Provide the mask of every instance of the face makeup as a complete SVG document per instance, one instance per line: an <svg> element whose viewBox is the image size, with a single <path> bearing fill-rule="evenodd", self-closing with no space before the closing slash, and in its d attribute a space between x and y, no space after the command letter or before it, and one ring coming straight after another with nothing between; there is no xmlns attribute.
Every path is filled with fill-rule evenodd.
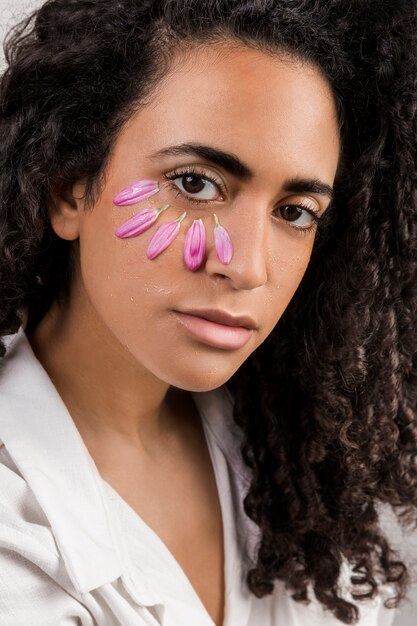
<svg viewBox="0 0 417 626"><path fill-rule="evenodd" d="M290 181L319 180L333 185L339 151L337 118L331 95L320 72L244 49L221 55L207 47L193 61L166 78L150 106L142 106L117 133L93 210L82 210L86 194L83 180L73 189L79 210L71 212L73 236L79 236L79 266L74 274L73 307L63 308L56 327L58 338L65 335L60 329L73 329L73 338L67 343L69 369L74 349L81 349L97 395L97 411L118 427L122 408L130 420L155 414L168 384L183 390L203 391L221 386L269 335L291 300L308 266L315 237L303 234L287 221L300 214L297 224L306 225L308 214L286 206L300 204L323 212L328 200L317 193L289 188ZM203 155L180 151L186 145L204 146L236 157L254 173L252 179L244 179ZM145 253L153 236L163 224L176 220L187 210L176 238L151 261ZM51 221L57 236L68 238L68 207L65 198L57 195ZM203 247L195 220L201 219L206 231L206 247L202 264L194 271L187 267L183 248L189 228L191 261L197 266ZM217 322L204 320L203 311L227 312L232 318L252 317L257 326L251 330L239 327L241 321L217 318ZM121 235L114 232L135 215L139 214ZM233 241L234 250L230 264L228 248ZM251 83L241 79L251 73ZM117 371L107 363L118 363ZM220 229L225 228L232 241Z"/></svg>
<svg viewBox="0 0 417 626"><path fill-rule="evenodd" d="M201 264L205 255L206 245L206 233L204 225L201 219L193 220L193 223L188 230L185 237L184 246L184 261L190 271L195 271Z"/></svg>
<svg viewBox="0 0 417 626"><path fill-rule="evenodd" d="M167 209L171 205L167 204L159 208L148 207L136 213L129 219L118 227L115 233L119 238L124 238L133 237L138 235L150 228L156 220L161 212Z"/></svg>
<svg viewBox="0 0 417 626"><path fill-rule="evenodd" d="M217 215L213 214L215 219L214 238L216 251L219 259L223 264L229 264L233 255L233 247L232 242L229 235L227 231L224 227L220 225Z"/></svg>
<svg viewBox="0 0 417 626"><path fill-rule="evenodd" d="M185 236L183 251L183 257L186 267L191 271L197 270L201 265L204 259L206 247L206 231L202 219L193 221ZM171 205L167 204L159 208L147 207L136 213L126 221L121 224L114 234L120 238L126 238L138 236L150 228L162 212ZM124 189L113 198L113 203L119 206L129 206L148 198L160 191L158 180L142 179L130 185ZM155 258L172 243L179 231L180 225L187 213L185 212L176 220L163 225L154 233L147 250L147 258L151 260ZM220 225L217 215L213 214L215 219L214 236L215 249L219 260L224 264L229 264L233 254L233 247L230 236L224 227Z"/></svg>
<svg viewBox="0 0 417 626"><path fill-rule="evenodd" d="M187 214L185 211L177 220L169 222L159 227L151 239L146 254L149 259L153 259L169 246L176 237L179 231L181 223Z"/></svg>
<svg viewBox="0 0 417 626"><path fill-rule="evenodd" d="M135 204L140 201L146 199L159 192L159 185L158 181L144 179L134 183L123 190L113 198L113 203L119 206L127 206Z"/></svg>

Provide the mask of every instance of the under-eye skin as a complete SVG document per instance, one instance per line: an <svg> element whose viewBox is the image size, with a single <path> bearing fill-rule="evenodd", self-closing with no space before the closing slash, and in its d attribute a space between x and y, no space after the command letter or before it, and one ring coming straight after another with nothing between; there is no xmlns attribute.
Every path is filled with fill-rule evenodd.
<svg viewBox="0 0 417 626"><path fill-rule="evenodd" d="M224 195L224 190L223 186L219 181L202 171L198 170L193 166L173 170L171 174L163 174L164 179L171 182L166 185L176 192L176 197L180 196L190 202L202 204L206 204L216 201L220 199L198 199L188 195L177 186L174 181L178 178L189 176L203 181L207 181L218 187L220 192ZM312 218L310 224L306 226L299 226L295 225L283 217L277 218L277 221L283 221L300 234L307 235L317 230L318 224L321 218L318 209L308 204L298 203L286 203L273 211L280 211L287 208L296 209L309 214Z"/></svg>

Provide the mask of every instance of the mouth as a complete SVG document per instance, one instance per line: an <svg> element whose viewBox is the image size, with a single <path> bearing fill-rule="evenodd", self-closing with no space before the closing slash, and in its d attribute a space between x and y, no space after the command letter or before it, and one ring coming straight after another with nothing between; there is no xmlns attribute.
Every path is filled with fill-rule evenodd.
<svg viewBox="0 0 417 626"><path fill-rule="evenodd" d="M223 310L217 309L190 309L192 310L177 311L181 313L194 316L208 320L222 325L234 327L242 327L251 330L257 330L257 325L255 320L248 315L233 315Z"/></svg>
<svg viewBox="0 0 417 626"><path fill-rule="evenodd" d="M173 311L176 318L180 323L193 337L206 344L215 347L223 349L238 349L243 347L249 340L253 333L253 329L238 325L236 326L207 319L199 315L192 314L188 312ZM230 318L226 321L230 322Z"/></svg>

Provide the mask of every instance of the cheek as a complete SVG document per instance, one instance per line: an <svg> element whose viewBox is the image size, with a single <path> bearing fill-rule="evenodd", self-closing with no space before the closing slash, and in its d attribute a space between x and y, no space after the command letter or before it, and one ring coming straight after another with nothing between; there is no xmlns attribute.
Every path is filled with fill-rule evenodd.
<svg viewBox="0 0 417 626"><path fill-rule="evenodd" d="M292 296L295 292L304 275L309 263L311 257L312 245L308 245L303 248L301 247L287 258L286 262L283 266L282 279L282 283L285 287L287 292Z"/></svg>
<svg viewBox="0 0 417 626"><path fill-rule="evenodd" d="M83 286L93 306L101 317L112 330L117 326L131 335L140 333L147 323L152 321L157 301L162 308L171 291L171 287L175 279L176 267L178 263L178 251L175 246L176 240L158 257L152 261L147 258L146 251L150 240L156 229L156 224L143 233L135 237L123 239L116 236L115 232L124 219L132 214L124 211L121 218L120 211L110 206L107 211L98 206L85 217L80 234L80 266Z"/></svg>
<svg viewBox="0 0 417 626"><path fill-rule="evenodd" d="M95 206L91 212L84 215L80 231L80 280L81 292L85 297L87 314L92 318L92 324L103 324L132 355L150 369L163 377L168 373L163 368L168 367L167 353L172 355L172 371L179 366L173 355L178 354L178 341L182 341L183 332L176 327L169 311L186 300L189 272L182 261L182 252L184 233L180 230L177 236L163 252L153 260L147 259L146 252L151 238L161 224L169 221L170 217L159 219L148 229L133 238L118 238L115 233L119 225L141 208L136 206L128 210L112 206L111 199Z"/></svg>
<svg viewBox="0 0 417 626"><path fill-rule="evenodd" d="M270 288L268 294L268 300L266 303L266 310L273 311L270 321L271 328L275 326L287 307L295 293L304 275L310 261L314 238L308 236L305 238L300 235L298 241L293 241L290 246L281 246L279 254L274 254L271 264Z"/></svg>
<svg viewBox="0 0 417 626"><path fill-rule="evenodd" d="M169 211L162 211L156 220L142 233L128 237L121 237L116 235L116 231L138 213L145 209L161 204L149 201L130 207L119 207L112 204L111 198L107 198L84 218L80 233L80 240L82 256L84 264L88 271L97 275L107 270L108 275L115 277L118 283L125 282L128 288L130 279L133 281L145 279L152 280L152 276L168 268L176 270L171 257L178 256L178 248L181 244L181 234L182 227L173 241L158 257L151 261L147 258L146 253L151 239L160 226L177 218Z"/></svg>

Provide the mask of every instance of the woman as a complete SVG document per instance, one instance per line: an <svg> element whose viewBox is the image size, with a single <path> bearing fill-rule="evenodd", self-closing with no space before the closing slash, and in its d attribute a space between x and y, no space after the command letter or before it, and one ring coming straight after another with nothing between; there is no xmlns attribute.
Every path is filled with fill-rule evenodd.
<svg viewBox="0 0 417 626"><path fill-rule="evenodd" d="M1 623L9 625L104 625L295 626L318 624L389 625L407 586L407 570L381 526L382 511L393 509L403 519L416 517L416 400L415 126L416 14L414 3L272 0L163 0L50 0L12 33L6 45L8 67L1 86L1 301L2 367L0 379L1 499Z"/></svg>

